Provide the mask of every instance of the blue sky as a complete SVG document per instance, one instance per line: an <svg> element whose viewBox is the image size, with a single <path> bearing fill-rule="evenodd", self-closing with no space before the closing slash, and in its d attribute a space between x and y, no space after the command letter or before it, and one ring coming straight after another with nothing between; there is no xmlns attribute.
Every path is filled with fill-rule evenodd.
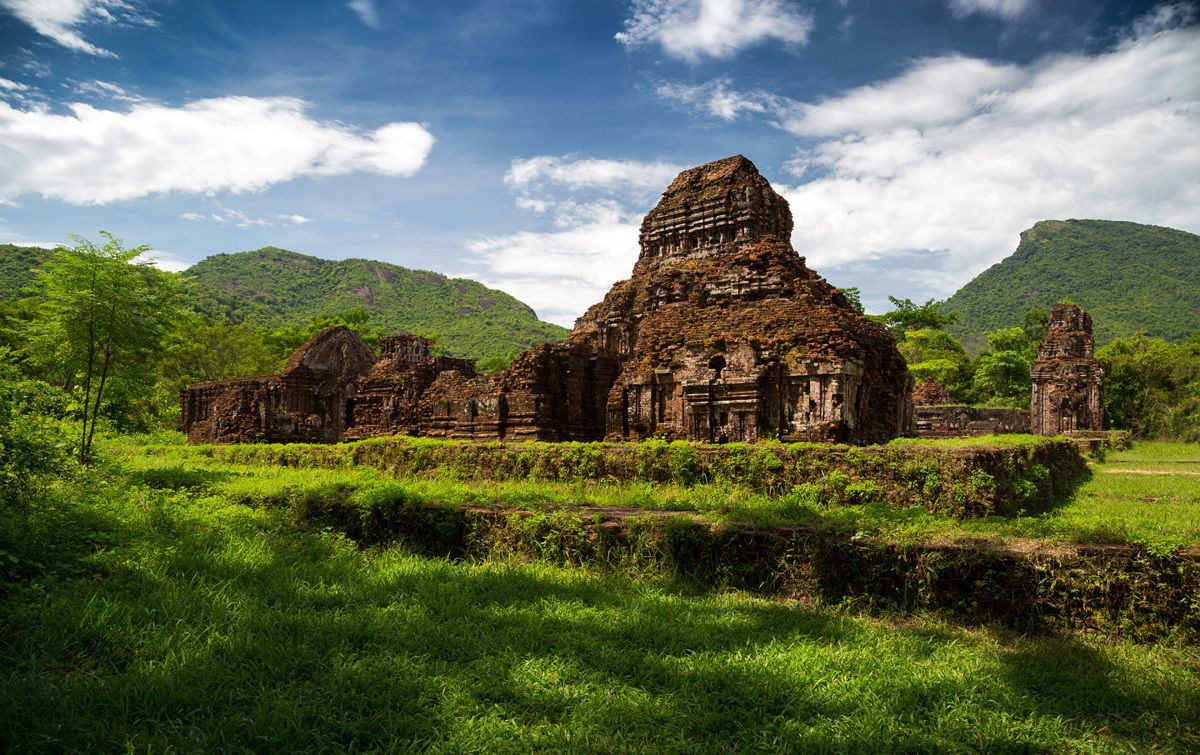
<svg viewBox="0 0 1200 755"><path fill-rule="evenodd" d="M1021 231L1040 218L1094 217L1131 220L1200 231L1200 42L1196 4L1083 0L679 0L293 1L0 0L0 242L53 243L102 228L155 249L163 265L177 268L212 254L274 245L326 258L363 257L472 277L514 293L547 318L567 325L632 268L639 220L679 169L736 153L750 157L792 205L798 253L836 285L861 287L870 310L884 309L887 295L941 298L1013 250Z"/></svg>

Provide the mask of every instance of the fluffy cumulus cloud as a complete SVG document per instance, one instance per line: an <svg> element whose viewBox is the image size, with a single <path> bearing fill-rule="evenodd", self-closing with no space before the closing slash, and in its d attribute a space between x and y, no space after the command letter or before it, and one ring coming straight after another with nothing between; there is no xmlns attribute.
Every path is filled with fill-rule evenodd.
<svg viewBox="0 0 1200 755"><path fill-rule="evenodd" d="M1035 4L1036 0L949 0L949 5L954 14L960 16L975 14L992 15L1007 19L1012 19L1022 15L1032 9Z"/></svg>
<svg viewBox="0 0 1200 755"><path fill-rule="evenodd" d="M653 203L655 197L682 168L667 163L550 156L514 160L504 179L520 209L549 218L550 229L478 238L467 245L477 264L477 270L466 274L504 290L532 306L542 318L570 327L587 306L601 299L613 282L628 276L638 252L638 235L641 218Z"/></svg>
<svg viewBox="0 0 1200 755"><path fill-rule="evenodd" d="M0 6L44 36L67 48L93 55L114 57L114 53L88 42L79 32L80 28L92 23L130 23L146 25L153 25L154 21L139 5L129 0L0 0Z"/></svg>
<svg viewBox="0 0 1200 755"><path fill-rule="evenodd" d="M422 167L435 140L422 124L397 121L367 133L339 123L317 121L307 114L305 101L289 98L222 97L196 101L179 108L142 101L124 110L112 110L76 103L64 115L37 108L19 109L0 98L0 200L33 193L75 204L99 204L170 192L204 194L252 192L301 176L344 174L357 171L408 177Z"/></svg>
<svg viewBox="0 0 1200 755"><path fill-rule="evenodd" d="M812 17L790 0L633 0L630 17L625 20L623 31L616 34L615 38L627 47L656 44L669 56L695 63L703 58L730 59L744 49L770 41L778 41L790 46L804 45L813 24Z"/></svg>
<svg viewBox="0 0 1200 755"><path fill-rule="evenodd" d="M1186 12L1159 12L1135 24L1133 34L1102 54L1057 56L1024 66L1003 65L955 55L919 60L901 75L813 104L747 94L761 109L745 107L727 114L731 118L759 113L799 141L790 167L794 182L776 186L790 202L795 219L794 244L817 268L841 278L838 267L864 276L904 267L905 285L921 287L927 295L946 296L976 273L1013 252L1019 232L1042 218L1104 218L1163 224L1200 233L1200 81L1200 29L1184 26ZM727 86L698 91L690 100L698 109L724 116L705 104L708 92L733 97Z"/></svg>

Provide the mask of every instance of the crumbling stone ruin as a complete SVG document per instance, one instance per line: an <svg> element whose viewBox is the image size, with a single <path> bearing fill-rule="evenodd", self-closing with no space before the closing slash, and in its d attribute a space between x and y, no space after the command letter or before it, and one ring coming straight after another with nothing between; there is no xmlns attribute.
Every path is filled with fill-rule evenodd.
<svg viewBox="0 0 1200 755"><path fill-rule="evenodd" d="M746 157L736 156L683 171L643 221L640 237L641 252L630 279L619 283L578 321L570 340L618 355L622 366L608 397L606 437L630 439L659 437L714 441L753 441L767 437L866 443L886 441L908 431L912 425L911 384L905 362L885 328L854 311L842 293L810 270L789 244L793 221L788 206Z"/></svg>
<svg viewBox="0 0 1200 755"><path fill-rule="evenodd" d="M352 414L358 383L372 367L375 359L370 349L355 332L342 325L319 332L296 351L282 371L276 375L195 384L181 392L182 428L192 443L273 442L334 442L341 439L348 413Z"/></svg>
<svg viewBox="0 0 1200 755"><path fill-rule="evenodd" d="M951 405L955 403L951 393L935 379L931 377L926 377L913 389L912 399L915 406L940 406Z"/></svg>
<svg viewBox="0 0 1200 755"><path fill-rule="evenodd" d="M1091 316L1073 303L1058 303L1051 308L1048 332L1039 346L1037 359L1032 366L1031 432L1038 434L1054 435L1082 430L1104 430L1103 401L1103 369L1093 355L1094 344Z"/></svg>
<svg viewBox="0 0 1200 755"><path fill-rule="evenodd" d="M336 440L398 433L483 440L578 440L662 438L725 442L769 438L876 443L910 432L913 423L912 386L904 360L885 328L854 311L842 293L808 268L789 243L793 220L788 206L747 158L738 155L682 172L642 223L639 258L630 279L616 283L605 298L579 319L568 343L532 348L499 375L479 376L471 362L432 356L429 342L411 335L383 339L379 361L345 328L322 332L298 352L293 362L326 340L344 343L353 364L295 380L287 370L279 376L194 385L184 392L184 428L193 442Z"/></svg>
<svg viewBox="0 0 1200 755"><path fill-rule="evenodd" d="M1030 411L1001 407L982 407L963 405L916 406L914 428L916 436L926 438L940 438L974 436L1004 433L1028 433L1030 429Z"/></svg>

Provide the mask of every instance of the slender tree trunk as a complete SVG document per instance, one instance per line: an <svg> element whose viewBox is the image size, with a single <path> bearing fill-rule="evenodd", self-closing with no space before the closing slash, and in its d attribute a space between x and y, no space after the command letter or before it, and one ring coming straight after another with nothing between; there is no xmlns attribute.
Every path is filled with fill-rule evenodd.
<svg viewBox="0 0 1200 755"><path fill-rule="evenodd" d="M91 378L94 366L95 356L95 343L92 329L90 325L88 331L89 336L87 364L84 375L83 388L85 395L85 401L83 409L83 417L81 441L79 456L81 464L88 464L87 453L88 419L91 395Z"/></svg>
<svg viewBox="0 0 1200 755"><path fill-rule="evenodd" d="M101 398L105 385L107 375L112 358L112 354L110 349L106 346L105 350L101 375L93 408L93 412L89 430L86 441L86 453L88 460L90 464L90 452L96 423L101 403Z"/></svg>

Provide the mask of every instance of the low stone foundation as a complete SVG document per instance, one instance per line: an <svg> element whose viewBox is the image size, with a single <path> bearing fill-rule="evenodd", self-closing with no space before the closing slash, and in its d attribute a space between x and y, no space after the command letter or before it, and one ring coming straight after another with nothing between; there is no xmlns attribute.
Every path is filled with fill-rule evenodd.
<svg viewBox="0 0 1200 755"><path fill-rule="evenodd" d="M375 439L337 447L248 445L202 449L215 458L234 463L338 468L357 464L376 468L398 477L436 477L468 480L639 481L688 485L707 482L730 482L773 496L797 492L798 487L832 506L880 502L902 509L916 505L934 513L966 518L1041 512L1068 499L1089 472L1076 444L1068 440L1048 438L1015 443L964 447L913 442L863 447L814 443L748 445L744 444L709 445L685 442L599 443L473 443L396 437Z"/></svg>
<svg viewBox="0 0 1200 755"><path fill-rule="evenodd" d="M653 513L627 514L579 509L547 513L479 508L456 508L380 502L367 511L340 500L296 512L303 522L337 529L364 543L402 542L407 548L432 556L462 558L529 558L570 566L586 566L633 576L676 579L708 589L744 589L764 595L890 612L932 611L967 623L1000 624L1024 632L1073 631L1152 641L1165 637L1184 642L1200 640L1200 555L1194 551L1157 556L1141 546L972 541L900 543L832 529L730 526L703 521L689 515Z"/></svg>
<svg viewBox="0 0 1200 755"><path fill-rule="evenodd" d="M1008 433L1024 434L1030 431L1030 411L993 407L975 407L963 405L940 405L936 406L916 406L915 411L915 432L918 437L929 438L943 438Z"/></svg>

